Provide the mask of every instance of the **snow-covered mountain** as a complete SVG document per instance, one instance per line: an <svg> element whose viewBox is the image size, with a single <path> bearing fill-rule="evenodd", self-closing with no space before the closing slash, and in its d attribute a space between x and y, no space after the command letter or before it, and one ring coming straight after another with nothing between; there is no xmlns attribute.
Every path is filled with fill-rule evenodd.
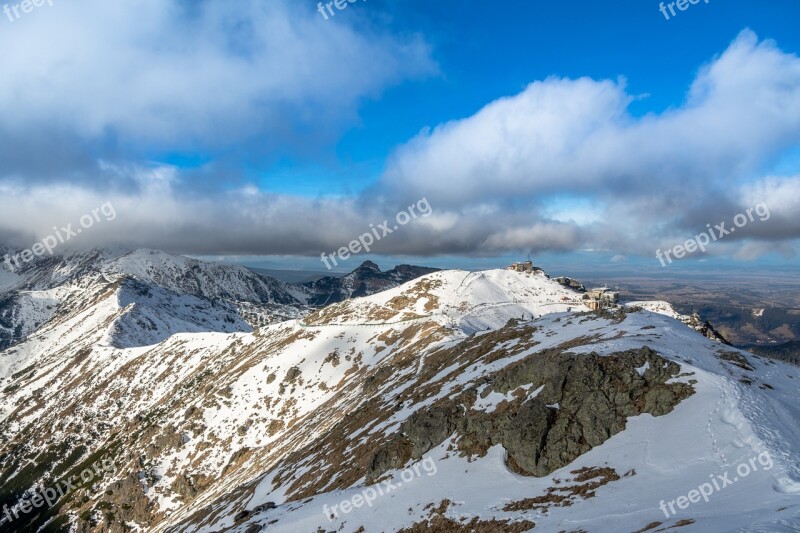
<svg viewBox="0 0 800 533"><path fill-rule="evenodd" d="M178 332L215 332L251 331L254 326L302 316L306 310L301 294L289 286L271 278L257 274L243 267L204 262L153 250L120 251L95 250L43 258L12 272L5 268L5 285L0 288L0 348L9 347L30 335L58 315L66 315L73 309L82 309L92 305L111 286L116 298L115 306L119 316L114 317L115 327L111 329L108 342L121 347L155 344Z"/></svg>
<svg viewBox="0 0 800 533"><path fill-rule="evenodd" d="M154 250L142 249L134 251L99 249L43 258L12 271L7 264L0 266L0 349L13 345L53 318L61 305L76 297L84 297L98 287L91 280L99 279L103 282L127 281L119 285L118 306L128 310L118 327L120 346L155 344L178 332L217 331L221 332L250 331L255 327L301 317L313 308L354 297L370 295L402 284L436 269L401 265L385 273L368 261L343 278L326 278L306 284L288 284L240 266L207 262Z"/></svg>
<svg viewBox="0 0 800 533"><path fill-rule="evenodd" d="M285 284L266 276L258 274L245 267L206 262L153 250L137 250L103 265L102 272L131 276L143 282L158 286L179 294L187 294L212 299L226 300L265 304L294 305L298 303L295 291Z"/></svg>
<svg viewBox="0 0 800 533"><path fill-rule="evenodd" d="M278 295L294 290L283 285L267 299L245 274L208 275L148 251L108 260L59 287L57 312L20 342L0 352L0 503L17 511L0 517L2 531L44 527L80 531L487 531L654 531L678 527L680 531L796 531L800 522L800 410L797 406L800 368L745 353L702 336L671 316L647 310L647 305L596 313L586 310L575 291L541 275L495 270L472 273L454 270L434 272L379 293L343 301L291 319L248 330L234 315L237 299L246 295L252 305L282 304ZM52 504L24 512L27 490L51 487L105 459L112 466ZM151 326L158 336L137 338Z"/></svg>

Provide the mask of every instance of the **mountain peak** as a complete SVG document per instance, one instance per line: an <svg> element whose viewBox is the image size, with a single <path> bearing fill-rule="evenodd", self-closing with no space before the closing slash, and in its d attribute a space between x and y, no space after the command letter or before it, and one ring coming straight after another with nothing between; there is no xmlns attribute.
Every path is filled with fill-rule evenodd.
<svg viewBox="0 0 800 533"><path fill-rule="evenodd" d="M375 263L369 260L363 262L360 266L356 268L353 272L364 271L369 271L377 273L380 273L381 271L380 267Z"/></svg>

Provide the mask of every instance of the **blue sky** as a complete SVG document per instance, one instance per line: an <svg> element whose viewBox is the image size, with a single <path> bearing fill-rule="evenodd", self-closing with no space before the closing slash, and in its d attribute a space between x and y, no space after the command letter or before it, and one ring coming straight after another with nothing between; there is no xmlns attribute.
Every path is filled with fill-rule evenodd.
<svg viewBox="0 0 800 533"><path fill-rule="evenodd" d="M362 189L376 179L388 153L426 127L468 116L499 97L516 94L531 82L555 75L574 78L588 76L597 79L626 78L630 93L643 96L629 107L633 114L657 113L681 104L699 67L723 50L744 27L777 40L785 50L800 51L800 34L795 27L800 17L800 4L787 0L756 3L742 0L714 0L693 6L667 22L658 9L657 1L622 0L613 4L589 1L567 2L536 2L512 0L501 3L481 2L408 0L400 2L380 2L348 8L330 20L341 24L348 17L363 16L395 33L421 32L434 47L434 54L441 74L402 83L383 91L379 98L365 100L360 109L358 122L320 155L323 159L289 158L264 173L261 185L277 192L304 194L340 194ZM288 175L297 179L281 179Z"/></svg>
<svg viewBox="0 0 800 533"><path fill-rule="evenodd" d="M86 233L76 245L95 246L117 243L275 267L324 268L321 259L424 197L433 208L431 215L417 219L336 268L347 271L368 257L384 266L398 261L478 268L530 254L553 264L579 263L612 270L658 264L653 256L762 201L770 205L770 220L754 222L684 261L693 267L732 268L743 263L767 269L796 265L800 207L800 32L796 31L800 5L794 1L702 0L666 20L655 1L567 2L416 0L356 1L325 21L314 2L244 0L234 9L219 0L123 0L109 5L98 0L75 0L0 22L0 47L11 50L0 85L0 191L0 240L24 247L104 202L113 201L119 215L113 223Z"/></svg>

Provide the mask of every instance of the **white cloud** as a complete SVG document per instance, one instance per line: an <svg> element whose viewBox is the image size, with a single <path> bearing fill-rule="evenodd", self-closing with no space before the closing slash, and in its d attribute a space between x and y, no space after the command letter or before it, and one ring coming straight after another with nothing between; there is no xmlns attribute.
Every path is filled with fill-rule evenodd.
<svg viewBox="0 0 800 533"><path fill-rule="evenodd" d="M490 250L497 251L518 250L522 249L539 250L573 251L580 246L583 241L581 229L574 224L554 223L538 223L527 226L513 227L499 230L488 237L482 246Z"/></svg>
<svg viewBox="0 0 800 533"><path fill-rule="evenodd" d="M0 48L4 51L2 76L0 80L0 115L7 130L43 129L68 132L86 141L101 141L132 145L159 142L174 148L198 143L203 146L233 145L254 135L287 135L294 121L323 127L327 122L351 114L357 101L404 77L429 74L436 71L427 46L418 36L398 39L386 35L358 33L343 20L328 24L317 14L286 0L221 2L166 0L71 0L40 8L9 25L6 20L0 35Z"/></svg>
<svg viewBox="0 0 800 533"><path fill-rule="evenodd" d="M249 186L212 196L181 191L182 176L172 167L100 163L99 170L118 181L137 184L128 190L110 187L102 193L77 183L46 187L18 180L0 180L0 226L6 235L24 236L23 247L105 202L112 201L119 218L82 235L80 243L91 245L114 241L193 254L320 254L340 247L422 197L428 198L434 214L404 227L376 244L375 253L415 255L596 250L611 253L616 263L634 254L652 255L657 248L666 249L764 200L773 214L769 221L750 224L708 252L750 258L774 251L788 256L800 234L800 176L755 178L760 168L800 141L800 60L745 30L724 53L700 70L684 105L657 115L634 117L626 111L631 99L621 82L551 78L531 84L522 93L492 102L473 116L434 127L396 150L380 185L361 196L319 200L263 193ZM76 20L87 5L101 9L110 29L75 20L87 32L61 51L45 50L32 41L25 44L45 56L41 64L11 64L12 76L0 80L0 112L8 124L24 124L26 113L35 120L69 124L88 138L111 129L150 139L188 135L214 142L243 124L241 133L262 126L245 124L253 109L277 109L284 103L304 109L334 109L347 105L402 73L428 70L427 49L417 41L403 43L390 39L369 44L338 21L297 20L282 1L259 6L247 1L234 12L205 4L190 18L152 0L143 2L136 25L122 19L132 3L102 4L89 0L77 0L65 11ZM25 80L46 79L64 88L63 101L36 84L15 103L9 95L25 90ZM76 60L84 50L93 65L108 66L108 77L82 79L88 68ZM244 42L231 42L226 27L240 23L251 28ZM91 44L109 37L108 50L95 50ZM193 28L210 37L208 42L195 42ZM176 32L157 42L165 24ZM51 10L41 25L55 24ZM373 59L383 66L365 68ZM77 31L68 23L65 36ZM232 75L238 82L225 86Z"/></svg>
<svg viewBox="0 0 800 533"><path fill-rule="evenodd" d="M655 115L632 117L626 109L632 99L621 82L553 78L532 83L520 94L494 101L471 117L443 124L424 132L396 152L384 179L387 187L398 184L411 189L410 195L424 190L432 200L455 205L471 202L547 195L568 192L606 197L642 195L656 191L662 194L680 194L697 187L707 188L742 180L778 151L800 142L800 60L795 56L782 53L772 41L759 42L753 33L745 30L721 56L701 69L683 106Z"/></svg>

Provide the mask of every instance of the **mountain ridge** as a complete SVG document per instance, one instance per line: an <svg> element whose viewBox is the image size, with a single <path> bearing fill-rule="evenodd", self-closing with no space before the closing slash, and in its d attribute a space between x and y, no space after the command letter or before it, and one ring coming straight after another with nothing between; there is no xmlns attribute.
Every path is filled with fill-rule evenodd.
<svg viewBox="0 0 800 533"><path fill-rule="evenodd" d="M799 523L800 440L797 429L800 370L714 342L667 313L650 312L643 305L591 312L579 301L582 294L541 274L508 271L436 271L370 296L347 299L299 316L242 331L224 319L235 307L205 305L209 293L259 295L237 277L219 287L193 271L191 261L155 274L147 269L162 260L147 253L134 259L145 275L133 280L114 269L93 269L72 280L58 312L14 346L0 351L0 504L16 510L36 486L50 487L63 475L102 457L114 463L114 470L55 506L3 520L0 527L74 527L78 531L205 531L422 530L439 525L453 530L463 517L482 530L560 530L617 531L620 515L637 530L658 521L669 527L691 520L685 531L724 531L741 522L780 532L783 522ZM693 488L698 470L711 473L766 452L776 465L748 477L745 501L737 490L718 493L714 499L665 520L657 502ZM369 505L343 511L342 503L386 483L403 484ZM147 282L154 281L201 294L179 294ZM406 479L415 466L433 473ZM222 322L199 332L203 318ZM171 331L163 325L180 323L188 331ZM146 345L136 334L154 333Z"/></svg>
<svg viewBox="0 0 800 533"><path fill-rule="evenodd" d="M207 262L148 249L128 250L97 249L43 258L12 273L0 268L8 276L0 291L0 348L12 346L52 318L66 299L81 289L81 280L99 276L106 280L130 279L127 287L139 287L121 296L119 304L122 309L134 303L131 294L138 294L144 298L159 293L163 309L154 310L151 299L144 301L150 309L146 318L140 308L131 307L131 312L138 315L139 332L134 334L127 328L127 339L120 342L129 347L134 337L140 345L155 344L174 333L189 331L199 332L205 324L209 332L249 331L253 328L302 316L325 301L339 301L393 287L432 269L402 266L383 274L366 263L340 281L335 278L325 279L322 284L292 284L279 281L241 266ZM177 317L168 306L187 297L193 297L197 320Z"/></svg>

